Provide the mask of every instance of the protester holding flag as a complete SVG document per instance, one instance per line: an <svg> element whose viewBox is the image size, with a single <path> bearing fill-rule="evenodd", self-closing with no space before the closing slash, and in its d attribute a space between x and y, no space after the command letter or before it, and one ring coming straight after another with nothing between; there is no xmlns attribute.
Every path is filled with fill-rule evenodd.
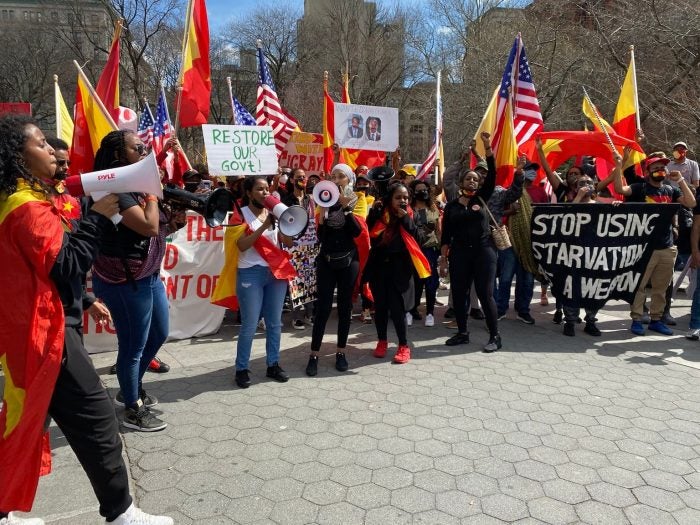
<svg viewBox="0 0 700 525"><path fill-rule="evenodd" d="M673 233L670 227L667 232L656 232L653 242L654 250L639 285L630 313L632 320L630 331L636 335L645 335L644 327L641 321L647 283L651 285L650 321L649 330L666 335L673 335L672 330L663 322L662 318L666 304L666 290L673 277L674 265L678 249L673 245ZM615 191L624 196L626 202L645 202L668 203L677 202L688 208L694 208L696 204L695 192L691 189L678 171L670 179L667 166L670 162L668 158L650 157L646 159L645 168L647 179L646 183L623 184L621 172L616 171L615 184ZM677 188L664 183L668 179L676 183ZM629 155L629 145L625 150L625 156Z"/></svg>
<svg viewBox="0 0 700 525"><path fill-rule="evenodd" d="M117 374L120 390L114 402L126 408L123 425L128 428L145 432L163 430L167 425L150 412L150 408L158 403L157 399L145 392L142 382L146 370L167 337L169 329L168 300L159 273L166 247L165 236L184 225L184 214L169 217L160 206L156 196L136 193L119 194L119 205L122 221L104 236L93 270L93 289L96 296L103 300L111 312L118 339ZM125 166L136 163L147 155L146 148L135 132L121 130L111 132L104 137L95 158L94 171Z"/></svg>
<svg viewBox="0 0 700 525"><path fill-rule="evenodd" d="M415 272L421 280L430 276L430 264L422 253L416 240L418 233L413 217L413 211L409 206L409 192L407 187L401 183L395 183L390 185L381 201L376 202L369 214L367 221L370 233L371 247L369 258L362 279L369 282L375 305L375 322L378 339L373 355L378 358L383 358L388 350L387 331L388 320L390 315L400 344L392 361L400 365L410 360L411 352L408 345L405 312L412 308L415 300L414 283L413 279Z"/></svg>
<svg viewBox="0 0 700 525"><path fill-rule="evenodd" d="M469 343L469 334L467 327L466 302L468 292L473 283L485 314L490 337L488 342L484 347L484 352L493 352L501 348L501 338L499 334L496 307L493 295L496 267L496 251L490 236L489 217L485 209L486 203L493 193L496 183L496 166L490 143L490 134L482 131L481 138L486 154L488 173L483 180L473 171L466 172L460 179L460 196L446 205L444 213L441 251L440 270L442 274L446 274L448 257L454 308L459 332L445 342L449 346Z"/></svg>
<svg viewBox="0 0 700 525"><path fill-rule="evenodd" d="M81 297L76 296L95 257L100 239L113 226L108 218L118 211L117 196L108 196L95 202L73 232L65 231L64 208L58 209L51 199L56 160L41 131L30 118L14 116L0 119L0 231L4 240L0 247L0 285L12 300L0 303L3 327L0 333L0 359L5 377L0 426L0 524L43 523L40 519L26 520L13 516L10 511L31 511L40 475L50 472L51 455L45 425L47 414L54 419L86 471L100 505L98 510L108 523L158 525L172 525L173 519L145 514L134 506L129 492L128 472L123 460L121 440L111 402L82 343Z"/></svg>
<svg viewBox="0 0 700 525"><path fill-rule="evenodd" d="M236 268L225 267L221 273L235 271L235 291L241 314L241 325L237 346L235 381L240 388L248 388L251 383L248 370L253 338L261 315L265 321L266 333L266 346L267 376L279 382L286 382L290 378L279 365L282 321L281 316L289 279L296 275L287 253L280 249L280 241L288 247L292 247L292 239L281 234L277 228L274 215L264 206L264 199L271 194L266 177L256 176L245 178L243 206L238 228L232 231L231 253L227 252L227 263Z"/></svg>

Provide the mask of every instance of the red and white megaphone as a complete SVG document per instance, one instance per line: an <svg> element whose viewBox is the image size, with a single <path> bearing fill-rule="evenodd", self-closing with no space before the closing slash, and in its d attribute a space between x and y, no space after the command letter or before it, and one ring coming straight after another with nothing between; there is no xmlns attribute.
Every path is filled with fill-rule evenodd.
<svg viewBox="0 0 700 525"><path fill-rule="evenodd" d="M335 204L338 200L340 195L339 190L336 184L330 181L321 181L314 186L312 196L317 205L324 208L329 208Z"/></svg>
<svg viewBox="0 0 700 525"><path fill-rule="evenodd" d="M156 195L159 199L163 197L162 187L158 167L155 160L155 153L151 152L148 156L136 163L126 166L86 173L80 175L67 177L64 184L73 197L90 196L97 201L108 194L121 193L146 193ZM116 225L121 219L121 215L112 216L112 220Z"/></svg>
<svg viewBox="0 0 700 525"><path fill-rule="evenodd" d="M301 237L307 228L309 219L307 211L302 206L294 205L289 207L284 204L275 196L271 194L264 199L264 206L278 219L280 232L284 235L293 238Z"/></svg>

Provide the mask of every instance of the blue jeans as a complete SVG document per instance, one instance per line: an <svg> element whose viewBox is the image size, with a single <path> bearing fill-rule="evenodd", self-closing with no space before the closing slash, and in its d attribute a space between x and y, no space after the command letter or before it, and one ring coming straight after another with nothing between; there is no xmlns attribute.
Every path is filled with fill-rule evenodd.
<svg viewBox="0 0 700 525"><path fill-rule="evenodd" d="M514 276L516 280L514 308L518 314L522 314L529 313L534 289L534 275L526 271L519 262L513 248L498 251L498 261L497 265L498 285L495 294L498 316L503 315L508 311L511 291L511 287Z"/></svg>
<svg viewBox="0 0 700 525"><path fill-rule="evenodd" d="M268 267L258 265L248 268L238 268L236 289L241 317L241 325L237 345L237 354L235 364L236 370L248 370L253 338L261 315L265 319L266 332L266 347L267 367L271 366L279 361L281 339L282 311L288 284L287 280L275 278Z"/></svg>
<svg viewBox="0 0 700 525"><path fill-rule="evenodd" d="M118 341L117 376L126 407L133 405L138 401L142 379L151 361L167 338L169 331L169 309L165 288L158 273L132 282L120 284L109 284L93 274L93 288L95 295L101 299L110 310Z"/></svg>

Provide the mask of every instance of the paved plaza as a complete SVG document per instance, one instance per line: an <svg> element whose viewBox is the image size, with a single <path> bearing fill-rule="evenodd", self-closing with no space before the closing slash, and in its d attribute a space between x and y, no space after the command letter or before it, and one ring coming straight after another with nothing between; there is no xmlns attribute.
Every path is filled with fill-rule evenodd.
<svg viewBox="0 0 700 525"><path fill-rule="evenodd" d="M351 368L346 374L334 371L335 336L327 335L316 378L304 376L311 330L295 331L286 320L281 364L292 378L284 385L265 378L264 338L257 335L251 364L253 385L245 391L233 385L236 328L228 317L220 333L206 338L168 343L160 354L173 368L165 375L147 374L145 388L159 398L158 412L169 425L162 433L124 433L125 451L138 504L148 511L170 514L177 524L477 524L506 523L531 524L700 524L700 343L685 340L690 302L682 293L673 307L680 324L673 338L658 336L635 337L629 333L628 306L618 303L601 314L602 338L591 338L579 326L576 338L566 338L550 320L554 309L533 304L534 327L517 321L513 312L501 324L504 349L490 356L479 351L488 338L482 321L471 323L471 345L444 347L444 340L454 332L440 323L430 329L417 322L408 331L414 348L411 362L405 365L391 364L395 340L385 360L370 356L376 339L374 326L353 322L347 353ZM54 428L55 472L42 480L34 513L52 523L78 525L100 523L95 498L78 463L58 430ZM116 378L106 373L116 354L95 355L95 361L113 395L116 391ZM445 308L440 306L435 317L441 321ZM332 319L327 333L332 334L336 323Z"/></svg>

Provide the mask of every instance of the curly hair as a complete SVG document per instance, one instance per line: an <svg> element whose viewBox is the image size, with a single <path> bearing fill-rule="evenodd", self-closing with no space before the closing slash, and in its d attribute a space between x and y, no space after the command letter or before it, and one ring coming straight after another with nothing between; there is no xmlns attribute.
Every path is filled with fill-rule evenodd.
<svg viewBox="0 0 700 525"><path fill-rule="evenodd" d="M95 155L95 159L93 167L94 171L98 171L127 165L126 158L126 136L129 134L134 134L134 132L129 130L116 130L109 133L102 139L100 146Z"/></svg>
<svg viewBox="0 0 700 525"><path fill-rule="evenodd" d="M382 202L384 209L390 209L391 202L393 197L395 193L398 189L403 188L409 191L409 189L406 184L400 181L394 181L389 184L386 192L382 198Z"/></svg>
<svg viewBox="0 0 700 525"><path fill-rule="evenodd" d="M37 125L33 118L23 115L9 115L0 118L0 194L10 195L17 191L17 179L23 179L36 190L48 194L51 187L41 179L33 175L25 166L23 152L28 137L26 128L31 125Z"/></svg>

